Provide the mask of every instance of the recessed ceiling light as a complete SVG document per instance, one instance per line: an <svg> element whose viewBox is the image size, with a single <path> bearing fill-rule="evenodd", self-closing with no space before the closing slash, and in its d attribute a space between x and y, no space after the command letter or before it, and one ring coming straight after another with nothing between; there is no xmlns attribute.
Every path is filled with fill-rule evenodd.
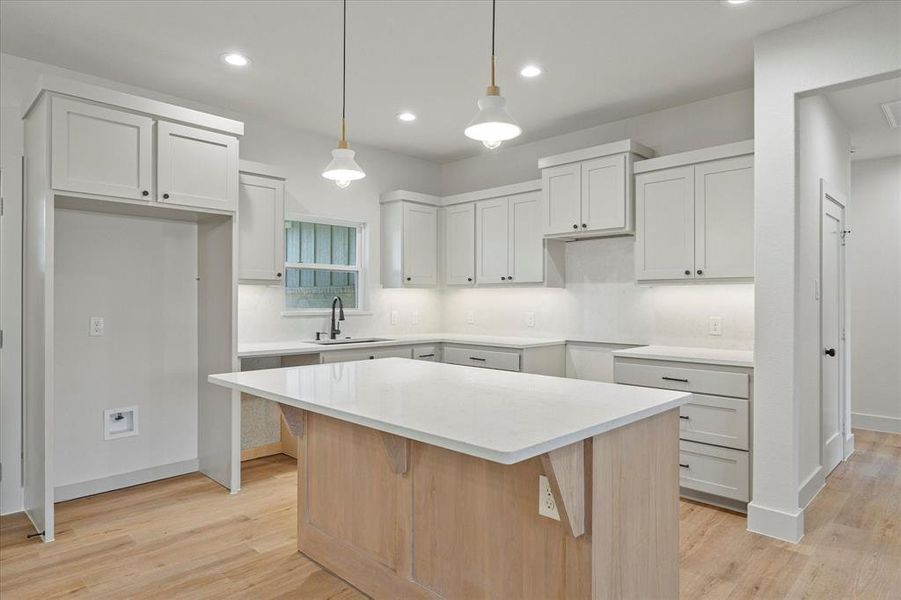
<svg viewBox="0 0 901 600"><path fill-rule="evenodd" d="M723 4L732 5L740 5L748 3L751 0L723 0Z"/></svg>
<svg viewBox="0 0 901 600"><path fill-rule="evenodd" d="M527 65L521 69L520 73L523 77L530 78L536 77L542 74L543 70L539 66L532 64Z"/></svg>
<svg viewBox="0 0 901 600"><path fill-rule="evenodd" d="M417 117L414 113L408 111L404 111L397 114L397 118L401 121L406 122L410 122L415 121Z"/></svg>
<svg viewBox="0 0 901 600"><path fill-rule="evenodd" d="M227 53L222 55L222 61L230 65L242 67L248 65L250 61L247 57L242 54L238 53Z"/></svg>

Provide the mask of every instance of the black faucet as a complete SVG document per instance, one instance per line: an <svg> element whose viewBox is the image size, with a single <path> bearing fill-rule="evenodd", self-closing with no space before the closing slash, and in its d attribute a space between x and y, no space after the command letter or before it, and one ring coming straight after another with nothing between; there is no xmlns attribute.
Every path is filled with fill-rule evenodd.
<svg viewBox="0 0 901 600"><path fill-rule="evenodd" d="M331 323L329 335L333 341L341 332L341 331L337 324L335 309L337 303L339 310L338 321L344 321L345 317L344 313L343 302L339 296L335 296L332 302L331 311Z"/></svg>

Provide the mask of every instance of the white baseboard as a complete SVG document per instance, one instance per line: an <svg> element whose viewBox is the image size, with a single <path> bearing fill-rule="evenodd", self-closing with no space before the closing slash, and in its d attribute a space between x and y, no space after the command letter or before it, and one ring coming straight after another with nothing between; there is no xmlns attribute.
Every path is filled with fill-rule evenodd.
<svg viewBox="0 0 901 600"><path fill-rule="evenodd" d="M804 510L800 509L793 513L758 505L751 501L748 506L748 531L764 535L792 543L799 543L804 534Z"/></svg>
<svg viewBox="0 0 901 600"><path fill-rule="evenodd" d="M83 482L54 487L54 502L61 502L145 483L198 471L198 459L187 460L139 470Z"/></svg>
<svg viewBox="0 0 901 600"><path fill-rule="evenodd" d="M848 460L855 450L855 437L853 433L850 433L845 436L843 449L844 451L844 460Z"/></svg>
<svg viewBox="0 0 901 600"><path fill-rule="evenodd" d="M871 414L864 413L852 412L852 427L862 429L882 432L895 433L901 433L901 418L895 417Z"/></svg>
<svg viewBox="0 0 901 600"><path fill-rule="evenodd" d="M802 507L806 507L825 485L825 478L822 466L818 466L814 471L799 488L799 499L798 504Z"/></svg>

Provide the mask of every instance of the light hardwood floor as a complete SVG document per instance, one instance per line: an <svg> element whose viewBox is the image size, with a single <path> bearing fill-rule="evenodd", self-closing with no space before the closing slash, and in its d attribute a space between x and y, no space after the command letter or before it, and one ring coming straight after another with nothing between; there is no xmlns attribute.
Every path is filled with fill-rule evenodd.
<svg viewBox="0 0 901 600"><path fill-rule="evenodd" d="M243 465L244 491L232 497L201 475L193 474L57 505L57 542L46 544L24 538L32 529L22 514L0 517L0 596L5 600L71 595L94 598L275 598L346 599L363 597L355 589L296 552L296 470L294 462L283 455L249 461ZM807 512L807 534L799 546L748 533L742 516L683 501L681 509L681 598L900 598L901 591L901 435L856 431L857 454L835 471Z"/></svg>

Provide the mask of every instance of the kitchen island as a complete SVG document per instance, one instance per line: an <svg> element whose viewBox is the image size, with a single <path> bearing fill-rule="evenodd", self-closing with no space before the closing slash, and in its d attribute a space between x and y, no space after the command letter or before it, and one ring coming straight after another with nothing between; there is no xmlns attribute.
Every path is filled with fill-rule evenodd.
<svg viewBox="0 0 901 600"><path fill-rule="evenodd" d="M278 402L298 438L298 549L374 598L439 598L671 598L678 597L678 408L691 397L687 393L392 358L378 360L261 370L209 376L210 382ZM560 521L539 515L539 478L547 476Z"/></svg>

